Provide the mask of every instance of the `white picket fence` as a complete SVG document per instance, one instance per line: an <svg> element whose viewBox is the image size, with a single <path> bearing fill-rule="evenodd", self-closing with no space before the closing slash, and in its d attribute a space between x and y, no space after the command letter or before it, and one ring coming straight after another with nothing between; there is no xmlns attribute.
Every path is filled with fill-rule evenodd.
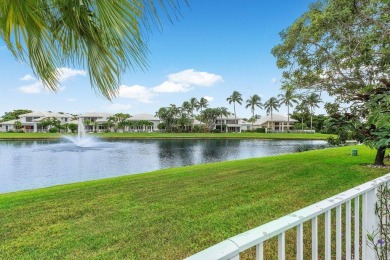
<svg viewBox="0 0 390 260"><path fill-rule="evenodd" d="M240 253L253 247L256 247L256 260L266 259L264 256L263 243L273 237L277 237L278 245L277 254L279 260L284 260L286 256L286 232L291 229L296 229L295 245L296 249L296 259L308 259L304 255L304 244L303 229L305 221L311 223L311 252L308 252L312 259L323 259L327 260L334 259L355 259L372 260L377 259L375 252L370 247L367 240L367 234L371 234L378 228L378 222L374 207L377 198L376 194L378 186L390 182L390 173L379 178L356 187L285 216L225 240L202 251L187 258L189 260L224 259L232 259L236 260L240 259ZM324 244L319 245L319 230L318 219L324 215L324 228L321 229L324 237ZM319 255L319 246L323 246L324 255ZM332 255L332 244L335 251ZM332 226L332 219L336 222ZM336 217L332 218L332 213Z"/></svg>

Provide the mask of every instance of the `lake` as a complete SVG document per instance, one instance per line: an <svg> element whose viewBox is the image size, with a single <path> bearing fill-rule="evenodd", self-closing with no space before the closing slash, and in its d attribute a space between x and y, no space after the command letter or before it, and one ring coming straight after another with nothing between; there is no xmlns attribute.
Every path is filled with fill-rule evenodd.
<svg viewBox="0 0 390 260"><path fill-rule="evenodd" d="M65 139L53 141L0 141L0 193L24 190L77 182L152 171L160 169L190 165L275 155L280 154L297 152L301 146L313 148L324 145L326 141L290 140L273 141L265 140L237 140L231 139L181 140L131 140L111 141L95 140L92 145L85 147L78 147Z"/></svg>

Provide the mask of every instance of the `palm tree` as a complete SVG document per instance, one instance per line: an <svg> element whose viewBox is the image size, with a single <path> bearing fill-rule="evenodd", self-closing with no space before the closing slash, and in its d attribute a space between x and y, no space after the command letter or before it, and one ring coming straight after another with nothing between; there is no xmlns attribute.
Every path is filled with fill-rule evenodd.
<svg viewBox="0 0 390 260"><path fill-rule="evenodd" d="M245 108L251 107L252 117L254 119L255 117L255 107L262 108L263 104L262 105L260 96L256 95L250 96L250 97L247 101L246 99L246 104ZM253 125L254 121L255 120L250 120L252 121L251 130L253 130Z"/></svg>
<svg viewBox="0 0 390 260"><path fill-rule="evenodd" d="M198 100L194 97L192 97L189 102L190 103L191 111L191 130L192 132L194 117L194 110L198 110Z"/></svg>
<svg viewBox="0 0 390 260"><path fill-rule="evenodd" d="M23 61L30 65L35 74L40 78L45 86L54 91L58 90L59 77L60 77L58 68L64 67L70 64L76 67L83 67L87 69L92 87L96 88L104 96L109 99L117 94L120 84L121 74L127 69L139 68L143 69L147 67L146 56L148 51L145 39L146 34L150 32L153 25L161 26L160 15L165 15L169 18L179 16L179 1L163 0L152 0L142 1L142 4L136 4L132 1L62 1L50 0L30 1L26 4L19 1L2 0L0 6L0 36L16 59Z"/></svg>
<svg viewBox="0 0 390 260"><path fill-rule="evenodd" d="M310 109L310 113L311 123L310 129L313 130L312 126L312 122L313 112L315 107L319 108L318 102L319 103L323 102L322 101L319 95L315 93L311 93L311 94L307 96L304 100L304 102L308 105Z"/></svg>
<svg viewBox="0 0 390 260"><path fill-rule="evenodd" d="M211 132L214 128L215 122L218 117L220 114L220 110L217 108L207 108L201 112L201 114L207 129Z"/></svg>
<svg viewBox="0 0 390 260"><path fill-rule="evenodd" d="M21 122L19 121L15 121L13 125L14 129L18 132L23 126Z"/></svg>
<svg viewBox="0 0 390 260"><path fill-rule="evenodd" d="M273 111L279 111L280 104L277 98L273 97L272 97L264 103L264 108L266 109L267 115L271 114L271 124L272 130L274 130L273 115Z"/></svg>
<svg viewBox="0 0 390 260"><path fill-rule="evenodd" d="M172 104L168 107L162 107L157 111L155 116L159 118L160 118L165 125L168 132L171 132L174 124L175 124L176 118L180 111L180 109L174 105Z"/></svg>
<svg viewBox="0 0 390 260"><path fill-rule="evenodd" d="M309 113L310 115L309 109L306 103L304 101L296 106L294 111L298 114L299 117L298 118L300 117L301 121L301 129L304 130L304 119Z"/></svg>
<svg viewBox="0 0 390 260"><path fill-rule="evenodd" d="M198 107L201 111L201 120L202 122L203 118L202 114L203 108L207 108L208 106L208 100L206 98L202 97L199 101L198 103Z"/></svg>
<svg viewBox="0 0 390 260"><path fill-rule="evenodd" d="M229 103L229 104L233 103L234 107L235 124L237 125L236 113L235 104L236 103L240 104L241 105L243 100L242 97L242 96L238 91L234 91L231 96L230 96L226 99ZM237 127L236 125L235 130Z"/></svg>
<svg viewBox="0 0 390 260"><path fill-rule="evenodd" d="M221 120L221 133L223 129L223 116L224 116L228 117L226 116L230 115L230 113L226 107L219 107L218 109L217 107ZM227 129L226 127L226 131L227 133Z"/></svg>
<svg viewBox="0 0 390 260"><path fill-rule="evenodd" d="M281 88L284 90L284 94L280 94L278 95L279 101L282 104L286 105L287 107L288 112L287 113L288 118L287 127L287 131L291 130L290 129L290 125L289 122L290 114L289 109L291 106L292 108L294 103L296 104L298 103L299 95L295 93L295 89L290 85L286 85L286 86Z"/></svg>
<svg viewBox="0 0 390 260"><path fill-rule="evenodd" d="M124 130L127 124L128 119L132 116L131 115L123 113L117 113L113 115L109 117L108 116L108 121L113 123L114 125L114 129L116 133L118 128Z"/></svg>

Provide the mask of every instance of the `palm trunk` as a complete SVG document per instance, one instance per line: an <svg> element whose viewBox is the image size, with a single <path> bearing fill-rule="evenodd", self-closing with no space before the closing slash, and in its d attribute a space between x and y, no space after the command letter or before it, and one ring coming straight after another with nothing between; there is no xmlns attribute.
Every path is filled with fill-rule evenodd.
<svg viewBox="0 0 390 260"><path fill-rule="evenodd" d="M234 108L235 122L235 126L236 124L236 115L235 102L234 104ZM233 132L236 132L236 125L235 127L235 131Z"/></svg>
<svg viewBox="0 0 390 260"><path fill-rule="evenodd" d="M200 120L202 124L203 119L203 115L202 114L203 108L201 106L201 113Z"/></svg>
<svg viewBox="0 0 390 260"><path fill-rule="evenodd" d="M221 129L220 130L222 134L223 126L223 121L222 116L223 116L221 113L221 121L220 125Z"/></svg>
<svg viewBox="0 0 390 260"><path fill-rule="evenodd" d="M374 163L373 165L382 166L384 166L384 160L386 148L386 146L380 146L377 150L377 151Z"/></svg>
<svg viewBox="0 0 390 260"><path fill-rule="evenodd" d="M193 110L192 108L192 113L191 126L191 132L193 132L193 128L194 116Z"/></svg>
<svg viewBox="0 0 390 260"><path fill-rule="evenodd" d="M288 133L290 129L289 128L289 105L288 107L288 120L287 127L287 131Z"/></svg>
<svg viewBox="0 0 390 260"><path fill-rule="evenodd" d="M252 119L251 122L252 120L251 124L252 122L251 127L252 132L253 130L253 123L255 122L253 122L255 118L254 117L254 111L253 109L252 115Z"/></svg>
<svg viewBox="0 0 390 260"><path fill-rule="evenodd" d="M311 107L311 130L313 130L312 125L312 120L313 112Z"/></svg>

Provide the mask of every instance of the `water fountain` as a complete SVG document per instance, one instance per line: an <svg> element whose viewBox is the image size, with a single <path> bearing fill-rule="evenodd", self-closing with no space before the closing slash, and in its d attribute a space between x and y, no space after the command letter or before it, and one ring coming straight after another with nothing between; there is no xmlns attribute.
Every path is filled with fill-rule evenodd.
<svg viewBox="0 0 390 260"><path fill-rule="evenodd" d="M78 127L77 136L65 136L64 138L72 142L75 146L80 147L92 147L96 146L96 143L95 138L86 135L86 132L83 120L80 116L78 119Z"/></svg>

